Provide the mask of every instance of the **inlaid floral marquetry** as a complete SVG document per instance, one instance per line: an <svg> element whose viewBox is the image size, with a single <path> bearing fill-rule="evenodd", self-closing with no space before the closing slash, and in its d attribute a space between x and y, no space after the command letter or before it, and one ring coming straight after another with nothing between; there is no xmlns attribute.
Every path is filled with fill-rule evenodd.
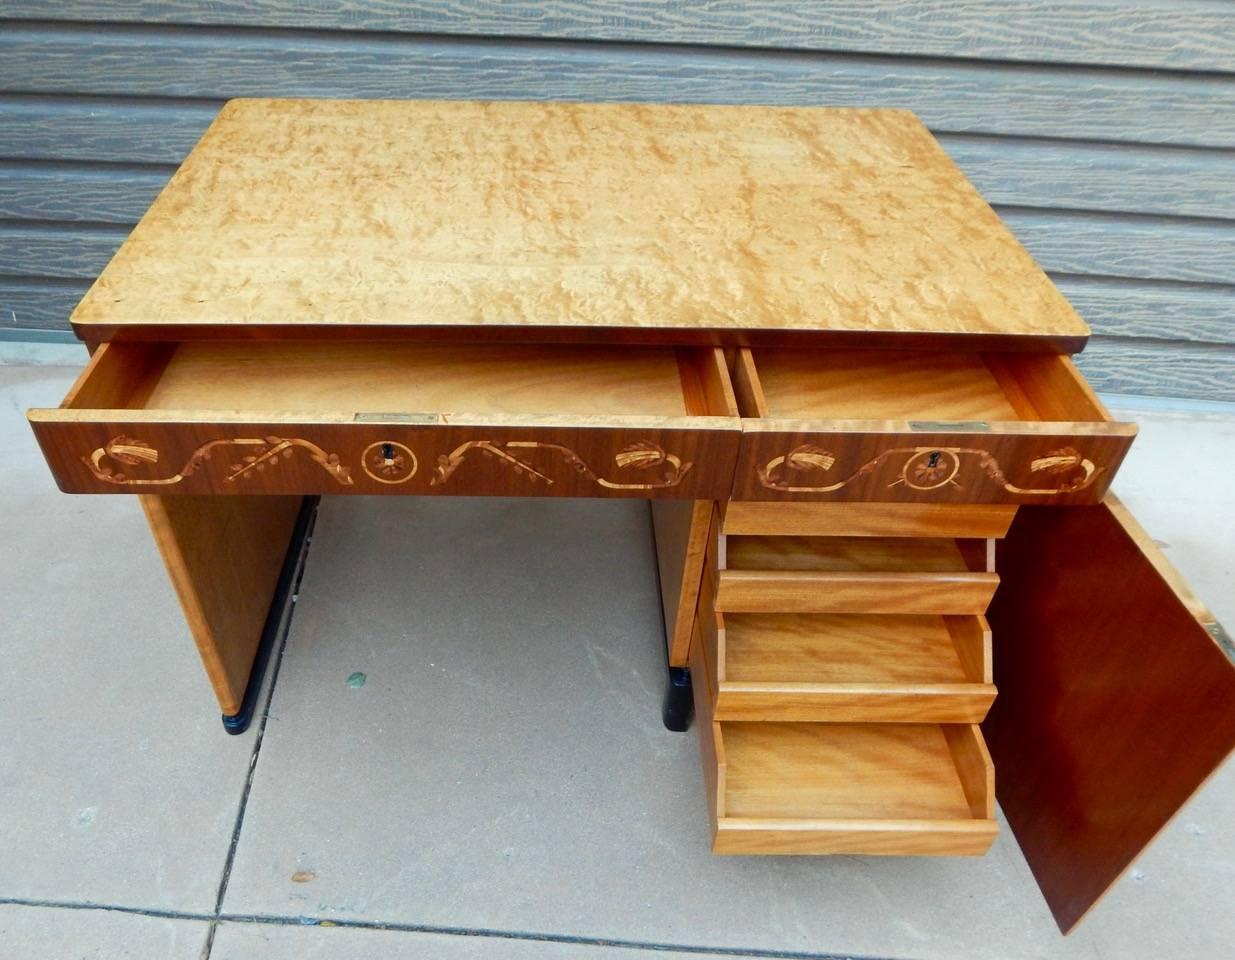
<svg viewBox="0 0 1235 960"><path fill-rule="evenodd" d="M493 436L455 442L430 431L402 442L394 439L377 440L344 445L339 452L330 452L310 439L280 436L217 438L198 444L183 460L146 439L118 434L79 459L93 480L114 489L189 488L185 492L197 492L198 485L214 490L248 492L254 488L269 492L310 482L313 469L333 481L327 489L369 487L368 480L385 487L409 487L409 492L466 493L481 489L508 494L533 493L596 496L610 492L627 495L679 488L691 473L693 462L653 441L639 440L620 446L604 460L589 460L567 444L528 439L503 439ZM312 470L287 472L297 460ZM170 474L167 462L183 464ZM433 463L432 469L421 471L421 463Z"/></svg>
<svg viewBox="0 0 1235 960"><path fill-rule="evenodd" d="M325 452L315 444L303 439L277 437L216 439L203 444L195 450L178 472L170 476L158 478L132 477L125 470L112 467L111 463L127 466L160 463L159 451L144 441L122 436L117 436L82 459L87 465L96 479L111 484L134 487L142 486L153 487L178 484L202 468L222 448L232 446L240 448L237 459L228 465L225 482L246 481L268 470L276 469L282 461L290 460L298 450L306 451L310 459L343 486L353 484L350 469L341 463L338 455Z"/></svg>
<svg viewBox="0 0 1235 960"><path fill-rule="evenodd" d="M996 457L985 449L969 447L899 447L886 450L862 464L856 471L831 483L821 482L838 461L835 455L815 444L803 444L768 461L757 469L758 483L766 489L789 493L824 494L836 492L871 475L886 464L901 460L899 471L888 487L905 486L916 491L930 492L950 486L961 487L962 472L967 464L1010 494L1031 497L1046 497L1085 491L1104 469L1070 447L1062 448L1030 462L1030 474L1053 477L1058 481L1052 486L1025 487L1010 482Z"/></svg>

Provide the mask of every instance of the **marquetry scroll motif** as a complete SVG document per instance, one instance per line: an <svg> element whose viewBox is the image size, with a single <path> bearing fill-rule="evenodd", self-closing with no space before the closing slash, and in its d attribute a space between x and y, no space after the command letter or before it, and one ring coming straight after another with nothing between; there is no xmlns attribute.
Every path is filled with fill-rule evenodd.
<svg viewBox="0 0 1235 960"><path fill-rule="evenodd" d="M1030 472L1060 478L1056 486L1027 488L1010 483L996 458L988 451L978 448L944 447L904 447L889 449L864 464L850 475L830 484L809 481L831 470L838 458L817 445L805 444L770 460L756 471L760 484L765 488L787 493L822 494L835 492L873 473L885 464L904 457L900 470L888 487L904 485L918 491L930 491L958 485L965 458L973 458L975 466L1006 491L1015 495L1050 496L1081 491L1091 486L1103 469L1068 446L1031 461Z"/></svg>
<svg viewBox="0 0 1235 960"><path fill-rule="evenodd" d="M168 477L156 478L140 478L113 467L113 463L130 466L159 463L160 455L156 449L144 441L123 436L118 436L82 459L97 480L120 486L145 487L169 486L179 483L202 468L220 448L239 447L244 454L229 465L224 481L230 482L247 480L290 459L298 449L306 452L310 458L341 485L348 486L353 484L349 468L342 464L338 455L328 453L305 439L270 436L263 438L231 438L208 441L197 448L178 472Z"/></svg>
<svg viewBox="0 0 1235 960"><path fill-rule="evenodd" d="M416 474L418 467L418 460L414 452L403 444L391 441L378 441L366 447L361 456L361 465L367 475L379 483L392 485L407 482Z"/></svg>
<svg viewBox="0 0 1235 960"><path fill-rule="evenodd" d="M488 440L466 441L448 454L439 455L437 464L430 482L430 486L443 486L449 481L471 452L476 451L492 457L509 468L515 473L526 477L534 482L542 482L551 486L555 481L525 461L518 458L503 450L500 444Z"/></svg>
<svg viewBox="0 0 1235 960"><path fill-rule="evenodd" d="M599 475L574 451L564 445L534 441L509 441L502 443L486 440L464 442L448 454L439 457L430 486L441 486L446 484L471 453L477 452L492 458L500 464L533 481L553 485L556 481L527 460L510 451L547 451L555 455L576 473L586 477L601 487L617 490L649 490L673 487L679 484L693 465L647 440L629 445L613 456L617 470L658 471L656 479L643 482L624 482Z"/></svg>

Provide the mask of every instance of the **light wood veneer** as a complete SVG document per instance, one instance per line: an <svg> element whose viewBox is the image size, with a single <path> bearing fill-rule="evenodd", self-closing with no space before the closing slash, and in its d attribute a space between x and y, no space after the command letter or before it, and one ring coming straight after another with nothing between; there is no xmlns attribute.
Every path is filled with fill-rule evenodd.
<svg viewBox="0 0 1235 960"><path fill-rule="evenodd" d="M743 441L735 471L733 498L737 500L914 501L934 503L1086 503L1100 500L1135 434L1134 425L1114 422L1067 357L1041 353L1007 354L879 350L797 350L741 348L732 357L732 377L743 422Z"/></svg>
<svg viewBox="0 0 1235 960"><path fill-rule="evenodd" d="M493 338L590 341L603 329L612 340L703 343L793 339L962 336L1002 348L1032 336L1049 349L1079 350L1089 330L917 118L907 111L681 105L429 101L239 100L227 104L71 316L83 339L307 336L346 339L357 335L450 338L474 330Z"/></svg>
<svg viewBox="0 0 1235 960"><path fill-rule="evenodd" d="M100 347L60 408L29 411L30 420L61 488L69 492L191 493L382 493L726 498L741 427L722 354L714 349L559 345L457 344L321 344L244 341L216 343L108 343Z"/></svg>

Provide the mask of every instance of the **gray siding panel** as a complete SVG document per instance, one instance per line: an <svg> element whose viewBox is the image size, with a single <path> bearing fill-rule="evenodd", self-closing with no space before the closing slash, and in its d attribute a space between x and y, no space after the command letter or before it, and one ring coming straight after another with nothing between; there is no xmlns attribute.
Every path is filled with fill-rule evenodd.
<svg viewBox="0 0 1235 960"><path fill-rule="evenodd" d="M227 98L234 96L428 97L617 100L892 106L914 108L1096 331L1081 366L1103 391L1235 399L1235 5L1157 0L976 0L961 5L937 0L664 3L550 0L517 3L287 0L83 0L64 4L7 0L1 10L0 55L0 334L56 335L75 303Z"/></svg>
<svg viewBox="0 0 1235 960"><path fill-rule="evenodd" d="M0 220L34 220L134 225L163 187L175 168L171 166L142 169L104 164L36 164L0 160Z"/></svg>
<svg viewBox="0 0 1235 960"><path fill-rule="evenodd" d="M1235 287L1215 285L1185 284L1155 284L1144 281L1059 275L1052 276L1059 288L1094 330L1107 337L1118 337L1205 342L1220 344L1235 342Z"/></svg>
<svg viewBox="0 0 1235 960"><path fill-rule="evenodd" d="M224 100L201 103L189 103L161 100L103 101L93 98L0 96L0 159L71 160L123 162L179 163L211 122Z"/></svg>
<svg viewBox="0 0 1235 960"><path fill-rule="evenodd" d="M37 329L59 331L69 334L67 319L72 310L88 288L90 281L86 280L57 283L44 279L34 282L0 278L0 325L18 329Z"/></svg>
<svg viewBox="0 0 1235 960"><path fill-rule="evenodd" d="M704 11L688 0L545 0L541 2L496 2L480 0L210 0L86 0L59 7L44 0L8 0L8 16L119 23L312 28L330 30L531 37L804 50L822 50L1075 64L1090 64L1235 71L1235 12L1207 0L1144 0L1138 3L1074 0L858 0L786 3L782 0L711 0Z"/></svg>
<svg viewBox="0 0 1235 960"><path fill-rule="evenodd" d="M55 224L35 225L0 223L0 262L4 274L30 278L93 279L108 263L129 231L124 228Z"/></svg>
<svg viewBox="0 0 1235 960"><path fill-rule="evenodd" d="M1034 207L1235 219L1235 150L1163 148L1138 144L1084 143L1053 140L1037 141L1012 138L942 134L938 137L954 160L991 203Z"/></svg>
<svg viewBox="0 0 1235 960"><path fill-rule="evenodd" d="M1130 342L1096 339L1077 358L1079 368L1096 389L1105 393L1173 397L1186 397L1214 401L1235 402L1235 380L1231 374L1235 367L1235 349L1228 346L1205 348L1186 345Z"/></svg>
<svg viewBox="0 0 1235 960"><path fill-rule="evenodd" d="M1119 70L1050 68L977 62L772 51L486 41L414 36L335 36L291 31L173 32L125 27L93 31L77 28L17 25L0 33L0 90L20 93L190 97L374 97L674 101L860 106L889 103L914 110L935 130L1235 147L1235 86L1204 75L1130 74Z"/></svg>
<svg viewBox="0 0 1235 960"><path fill-rule="evenodd" d="M1131 218L1119 215L999 208L1002 218L1045 270L1052 271L1122 277L1205 282L1235 283L1235 222L1199 222L1166 218Z"/></svg>

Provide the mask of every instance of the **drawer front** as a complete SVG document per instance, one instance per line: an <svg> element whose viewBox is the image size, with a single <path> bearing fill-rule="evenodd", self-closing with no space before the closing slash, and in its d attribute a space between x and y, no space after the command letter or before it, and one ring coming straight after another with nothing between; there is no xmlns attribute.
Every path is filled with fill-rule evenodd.
<svg viewBox="0 0 1235 960"><path fill-rule="evenodd" d="M274 342L108 343L99 348L58 409L30 410L29 418L57 481L65 492L174 494L329 493L717 498L729 493L741 428L720 351L524 344L306 343Z"/></svg>
<svg viewBox="0 0 1235 960"><path fill-rule="evenodd" d="M732 496L736 500L878 501L932 503L1015 503L1086 504L1100 501L1132 442L1133 432L1083 431L1074 423L1076 430L1026 429L947 431L923 426L900 432L813 429L808 423L789 428L747 423L738 457Z"/></svg>
<svg viewBox="0 0 1235 960"><path fill-rule="evenodd" d="M728 494L739 435L738 430L700 427L574 426L445 423L439 417L425 417L423 423L167 421L142 417L109 421L72 420L59 411L31 411L31 424L60 488L69 493L217 494L292 493L621 497L722 498Z"/></svg>
<svg viewBox="0 0 1235 960"><path fill-rule="evenodd" d="M727 571L720 573L716 608L722 612L853 613L960 615L985 613L998 585L998 574L979 572L949 574L849 573L775 571Z"/></svg>
<svg viewBox="0 0 1235 960"><path fill-rule="evenodd" d="M988 820L956 821L860 821L790 820L749 822L737 819L719 821L712 852L719 854L744 855L956 856L982 856L989 850L997 834L997 823Z"/></svg>
<svg viewBox="0 0 1235 960"><path fill-rule="evenodd" d="M1100 501L1135 435L1135 425L1115 422L1068 358L1054 355L993 355L969 352L741 350L735 355L731 375L745 431L732 493L735 500L871 501L933 504L1004 503L1086 504Z"/></svg>
<svg viewBox="0 0 1235 960"><path fill-rule="evenodd" d="M737 501L723 503L721 533L730 535L995 538L1005 536L1018 508L1014 505L964 505L905 503L856 503Z"/></svg>
<svg viewBox="0 0 1235 960"><path fill-rule="evenodd" d="M723 612L964 615L984 613L1000 581L992 562L989 540L933 538L805 537L725 535L721 544L716 609Z"/></svg>

